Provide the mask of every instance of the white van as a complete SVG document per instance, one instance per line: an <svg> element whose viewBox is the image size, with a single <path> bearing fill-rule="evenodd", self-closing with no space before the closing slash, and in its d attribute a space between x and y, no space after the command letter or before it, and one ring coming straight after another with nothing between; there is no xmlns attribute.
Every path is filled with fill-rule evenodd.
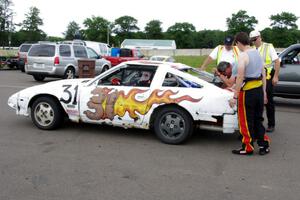
<svg viewBox="0 0 300 200"><path fill-rule="evenodd" d="M83 45L92 48L98 55L105 56L110 56L111 54L111 48L109 44L99 42L91 41L78 40L75 40L71 41L64 41L63 43L71 44L76 45Z"/></svg>
<svg viewBox="0 0 300 200"><path fill-rule="evenodd" d="M91 41L84 41L84 42L86 46L91 48L95 50L99 55L104 56L110 56L111 54L111 48L108 44L104 43L97 42Z"/></svg>

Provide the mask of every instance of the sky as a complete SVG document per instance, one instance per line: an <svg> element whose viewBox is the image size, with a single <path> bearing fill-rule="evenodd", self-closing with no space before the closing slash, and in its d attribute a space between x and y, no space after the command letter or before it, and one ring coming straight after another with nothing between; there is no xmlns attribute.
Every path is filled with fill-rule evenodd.
<svg viewBox="0 0 300 200"><path fill-rule="evenodd" d="M21 23L25 18L25 14L29 12L29 8L33 6L37 7L40 11L40 17L43 19L44 25L39 27L50 36L55 36L62 37L68 25L72 20L79 24L81 28L84 28L83 23L84 20L93 16L100 16L111 22L122 16L127 15L131 16L138 20L138 26L142 31L149 21L154 20L160 20L162 23L163 31L177 22L188 22L195 26L197 31L204 30L227 30L226 22L226 18L231 17L240 10L245 10L249 16L253 16L259 21L254 29L261 30L270 26L270 16L284 12L289 12L294 14L298 17L300 17L299 0L207 0L203 1L197 0L186 0L182 1L174 0L150 0L146 1L142 0L86 0L82 1L78 0L12 0L13 4L12 8L15 13L14 19L14 23ZM300 19L298 19L297 24L300 29Z"/></svg>

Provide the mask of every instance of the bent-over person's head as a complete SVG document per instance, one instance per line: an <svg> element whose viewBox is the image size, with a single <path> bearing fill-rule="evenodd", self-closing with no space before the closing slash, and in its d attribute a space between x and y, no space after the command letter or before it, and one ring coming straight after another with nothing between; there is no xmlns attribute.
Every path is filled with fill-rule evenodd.
<svg viewBox="0 0 300 200"><path fill-rule="evenodd" d="M223 61L219 63L217 67L217 71L221 74L227 77L228 78L230 78L232 74L232 67L230 63L225 61Z"/></svg>

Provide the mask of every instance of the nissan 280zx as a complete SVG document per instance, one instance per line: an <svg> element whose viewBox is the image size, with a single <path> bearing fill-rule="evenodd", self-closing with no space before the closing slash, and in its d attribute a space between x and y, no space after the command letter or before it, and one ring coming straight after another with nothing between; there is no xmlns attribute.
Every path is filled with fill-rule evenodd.
<svg viewBox="0 0 300 200"><path fill-rule="evenodd" d="M16 110L17 115L31 116L32 121L38 128L46 130L55 129L59 127L67 118L74 122L81 122L99 124L106 124L128 128L152 129L160 140L165 143L172 144L179 144L186 141L192 134L195 126L206 127L215 127L219 129L224 133L233 133L237 128L236 111L230 107L228 101L233 96L232 92L220 88L200 78L196 70L192 72L188 72L191 67L176 63L153 62L147 61L130 61L116 66L92 79L77 79L53 81L48 83L27 88L12 95L8 100L8 105Z"/></svg>

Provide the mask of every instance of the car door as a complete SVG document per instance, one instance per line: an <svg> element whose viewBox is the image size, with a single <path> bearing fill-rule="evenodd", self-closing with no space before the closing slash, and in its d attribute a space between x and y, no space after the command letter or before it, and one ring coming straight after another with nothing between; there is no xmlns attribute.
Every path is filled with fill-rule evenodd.
<svg viewBox="0 0 300 200"><path fill-rule="evenodd" d="M281 65L279 77L279 81L276 87L275 88L275 93L286 94L284 95L295 96L299 96L300 94L300 47L296 48L291 50L292 51L284 52L284 53L281 58Z"/></svg>
<svg viewBox="0 0 300 200"><path fill-rule="evenodd" d="M87 51L89 59L95 60L95 75L99 75L102 71L103 61L100 56L100 55L97 54L92 48L88 47L87 46Z"/></svg>
<svg viewBox="0 0 300 200"><path fill-rule="evenodd" d="M150 84L146 86L138 86L137 83L140 77L141 71L135 68L122 68L120 67L104 77L100 77L95 83L85 87L81 92L80 99L81 106L80 112L81 120L85 122L94 123L104 123L128 127L139 127L142 123L147 110L147 100L151 93Z"/></svg>

